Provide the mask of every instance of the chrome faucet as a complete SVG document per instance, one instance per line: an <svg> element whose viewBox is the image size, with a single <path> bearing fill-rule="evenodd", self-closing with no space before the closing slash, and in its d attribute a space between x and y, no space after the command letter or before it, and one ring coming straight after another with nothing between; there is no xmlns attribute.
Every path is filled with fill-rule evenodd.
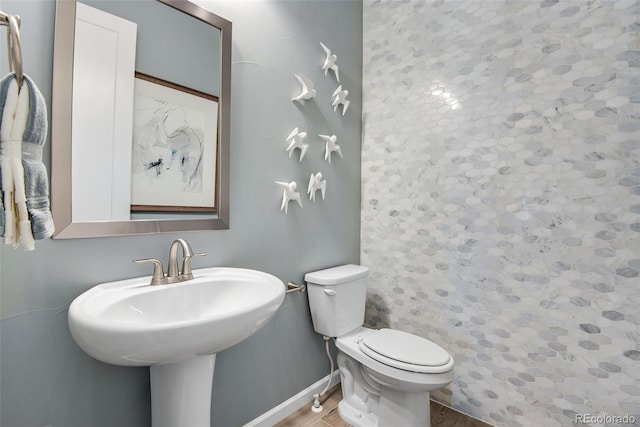
<svg viewBox="0 0 640 427"><path fill-rule="evenodd" d="M191 269L191 259L195 256L203 256L207 254L201 253L194 254L191 247L188 242L183 239L177 239L172 242L169 254L167 278L169 284L178 281L184 281L193 279L193 275ZM177 258L178 246L182 246L183 262L181 271L178 270L178 263Z"/></svg>
<svg viewBox="0 0 640 427"><path fill-rule="evenodd" d="M161 261L154 258L140 259L132 261L135 263L143 263L152 262L154 265L154 270L150 285L157 285L168 284L186 281L193 279L191 267L191 258L198 256L205 256L207 253L193 253L192 248L186 240L180 238L173 241L170 248L167 273L165 276ZM182 249L183 261L181 270L178 270L178 264L177 255L179 245Z"/></svg>

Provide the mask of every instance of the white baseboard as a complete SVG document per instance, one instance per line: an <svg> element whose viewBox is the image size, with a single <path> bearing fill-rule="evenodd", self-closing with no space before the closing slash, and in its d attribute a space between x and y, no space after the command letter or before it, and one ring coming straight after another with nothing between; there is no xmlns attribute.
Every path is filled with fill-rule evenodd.
<svg viewBox="0 0 640 427"><path fill-rule="evenodd" d="M268 411L248 423L243 427L270 427L279 422L313 400L313 395L321 392L326 385L329 378L329 374L315 383ZM340 370L335 370L331 378L330 388L336 384L340 383Z"/></svg>

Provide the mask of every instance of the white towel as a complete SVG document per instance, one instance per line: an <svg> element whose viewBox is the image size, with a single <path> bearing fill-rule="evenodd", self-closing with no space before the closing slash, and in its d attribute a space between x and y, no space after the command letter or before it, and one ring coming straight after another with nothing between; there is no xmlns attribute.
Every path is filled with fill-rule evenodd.
<svg viewBox="0 0 640 427"><path fill-rule="evenodd" d="M0 167L2 174L2 189L4 196L5 229L4 236L4 243L17 247L21 242L26 250L35 250L35 245L27 208L23 167L22 160L22 141L26 128L29 111L29 88L25 83L20 90L15 78L10 84L2 116L2 122L0 126Z"/></svg>

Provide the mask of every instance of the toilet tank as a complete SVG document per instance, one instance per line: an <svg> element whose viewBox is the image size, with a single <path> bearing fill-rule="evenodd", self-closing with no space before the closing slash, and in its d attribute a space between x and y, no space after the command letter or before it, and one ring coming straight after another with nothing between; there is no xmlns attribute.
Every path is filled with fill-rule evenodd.
<svg viewBox="0 0 640 427"><path fill-rule="evenodd" d="M305 274L310 308L314 329L320 334L330 337L339 337L363 325L365 309L368 268L363 266L348 264Z"/></svg>

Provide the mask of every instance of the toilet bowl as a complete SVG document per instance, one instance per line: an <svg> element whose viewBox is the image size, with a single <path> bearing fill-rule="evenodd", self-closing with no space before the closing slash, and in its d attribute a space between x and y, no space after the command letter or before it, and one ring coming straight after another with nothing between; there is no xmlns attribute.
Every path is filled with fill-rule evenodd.
<svg viewBox="0 0 640 427"><path fill-rule="evenodd" d="M428 426L430 418L429 401L429 393L445 386L454 379L453 369L454 359L443 349L435 343L414 335L390 329L375 330L362 327L350 333L337 338L336 345L339 350L338 365L341 371L343 398L339 405L340 416L346 421L358 427L371 426L383 427L388 426ZM415 344L414 348L402 348L402 344L410 345ZM380 353L370 347L381 346ZM395 358L389 357L389 351ZM401 335L399 340L395 334ZM411 356L419 356L417 360Z"/></svg>
<svg viewBox="0 0 640 427"><path fill-rule="evenodd" d="M309 300L314 329L322 335L335 338L338 350L338 364L341 374L343 399L338 405L340 416L347 422L357 427L426 427L430 425L429 393L445 386L454 379L454 359L446 350L429 340L406 332L392 329L377 330L363 327L368 268L355 265L345 265L307 274L305 278L308 288Z"/></svg>

